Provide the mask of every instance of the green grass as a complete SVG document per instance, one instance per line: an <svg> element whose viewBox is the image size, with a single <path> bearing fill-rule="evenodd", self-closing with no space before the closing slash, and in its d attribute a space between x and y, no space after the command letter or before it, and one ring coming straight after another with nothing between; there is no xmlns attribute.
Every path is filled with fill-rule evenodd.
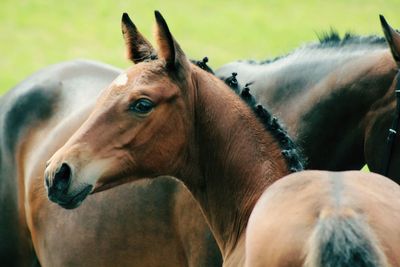
<svg viewBox="0 0 400 267"><path fill-rule="evenodd" d="M212 67L217 67L224 63L241 58L252 58L261 59L285 53L305 42L316 40L315 33L328 30L333 27L343 34L347 30L362 34L381 33L378 16L382 12L393 26L400 27L399 0L352 0L318 1L314 0L300 1L279 0L261 1L252 0L244 1L222 1L210 0L180 1L157 0L147 1L111 1L107 0L87 1L1 0L0 7L0 95L36 70L53 63L76 58L86 58L98 60L121 67L126 67L130 64L124 57L124 49L120 31L120 18L122 12L128 12L141 31L151 40L154 20L153 9L159 9L165 17L174 35L188 55L192 58L200 58L206 55L210 58Z"/></svg>

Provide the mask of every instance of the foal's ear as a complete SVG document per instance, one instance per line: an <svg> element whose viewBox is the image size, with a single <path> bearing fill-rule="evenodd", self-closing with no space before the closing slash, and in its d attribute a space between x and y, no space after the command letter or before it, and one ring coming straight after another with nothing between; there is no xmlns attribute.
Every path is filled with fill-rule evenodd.
<svg viewBox="0 0 400 267"><path fill-rule="evenodd" d="M135 25L131 20L127 13L123 13L121 24L122 31L126 46L126 52L127 58L134 62L134 63L138 63L151 58L156 58L156 53L154 49L150 43L137 29Z"/></svg>
<svg viewBox="0 0 400 267"><path fill-rule="evenodd" d="M380 19L384 34L387 41L391 50L393 57L395 60L398 66L400 67L400 33L392 28L387 22L382 14L381 16L380 14Z"/></svg>
<svg viewBox="0 0 400 267"><path fill-rule="evenodd" d="M162 16L159 11L155 11L156 25L155 33L155 37L157 41L159 49L158 54L160 59L165 59L167 68L171 69L175 69L181 66L186 66L187 62L186 56L170 32L170 31L166 22Z"/></svg>

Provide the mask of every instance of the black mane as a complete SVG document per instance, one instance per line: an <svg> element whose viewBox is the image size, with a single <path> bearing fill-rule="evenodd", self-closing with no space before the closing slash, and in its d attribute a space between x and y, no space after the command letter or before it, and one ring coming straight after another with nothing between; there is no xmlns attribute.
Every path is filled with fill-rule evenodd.
<svg viewBox="0 0 400 267"><path fill-rule="evenodd" d="M335 29L331 29L328 31L317 34L318 42L311 42L298 49L315 49L338 48L344 48L356 45L364 47L369 47L367 46L376 47L386 47L387 45L385 38L383 36L371 35L367 35L365 36L353 34L347 31L342 38ZM239 60L239 62L245 62L250 64L261 65L272 63L278 60L286 57L298 51L297 49L287 54L270 59L262 60L261 61L255 60Z"/></svg>
<svg viewBox="0 0 400 267"><path fill-rule="evenodd" d="M268 110L264 108L261 104L257 104L256 99L251 95L249 87L251 83L246 84L241 90L238 82L236 78L237 73L232 73L232 75L223 81L230 87L230 88L244 100L253 111L263 124L267 130L271 133L278 142L282 150L282 154L285 158L291 172L295 172L304 170L305 164L304 158L299 151L297 146L290 137L284 129L279 121L277 117L273 116Z"/></svg>
<svg viewBox="0 0 400 267"><path fill-rule="evenodd" d="M386 41L384 37L380 36L372 35L363 36L354 34L350 32L346 32L342 38L339 34L335 29L331 29L330 31L317 34L319 41L316 45L311 45L311 47L317 47L321 48L330 47L342 47L348 45L373 45L371 46L378 45L386 45Z"/></svg>
<svg viewBox="0 0 400 267"><path fill-rule="evenodd" d="M231 73L233 75L223 80L236 94L240 96L253 111L263 124L265 127L273 136L278 142L282 150L282 154L285 158L291 172L295 172L304 170L305 163L304 158L299 151L297 146L286 132L277 118L275 117L266 109L261 104L257 104L256 99L251 95L249 87L251 83L246 84L244 88L240 88L239 84L236 78L237 73ZM207 65L208 58L204 56L203 61L191 60L191 62L209 73L214 74L213 70Z"/></svg>

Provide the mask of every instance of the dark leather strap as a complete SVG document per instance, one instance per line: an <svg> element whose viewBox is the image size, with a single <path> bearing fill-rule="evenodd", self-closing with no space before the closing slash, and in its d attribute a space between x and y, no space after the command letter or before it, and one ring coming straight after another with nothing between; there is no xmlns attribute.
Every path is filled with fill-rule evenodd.
<svg viewBox="0 0 400 267"><path fill-rule="evenodd" d="M399 70L395 78L396 82L395 92L396 98L396 108L395 115L393 119L391 127L390 127L386 141L386 152L383 161L382 169L381 174L385 176L388 176L389 169L393 152L395 147L395 141L396 137L399 133L399 129L400 109L400 80L399 82L400 76L400 70Z"/></svg>

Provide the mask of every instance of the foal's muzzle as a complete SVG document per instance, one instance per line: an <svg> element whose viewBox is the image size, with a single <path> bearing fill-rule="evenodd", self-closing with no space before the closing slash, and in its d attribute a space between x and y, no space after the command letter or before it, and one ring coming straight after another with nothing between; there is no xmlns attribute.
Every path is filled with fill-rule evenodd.
<svg viewBox="0 0 400 267"><path fill-rule="evenodd" d="M69 192L72 178L72 171L70 166L66 163L62 163L61 167L55 172L54 177L50 177L49 171L45 173L45 181L48 192L48 198L52 201L67 209L72 209L78 207L81 203L87 196L92 190L92 185L86 185L78 190L72 190L75 192Z"/></svg>

